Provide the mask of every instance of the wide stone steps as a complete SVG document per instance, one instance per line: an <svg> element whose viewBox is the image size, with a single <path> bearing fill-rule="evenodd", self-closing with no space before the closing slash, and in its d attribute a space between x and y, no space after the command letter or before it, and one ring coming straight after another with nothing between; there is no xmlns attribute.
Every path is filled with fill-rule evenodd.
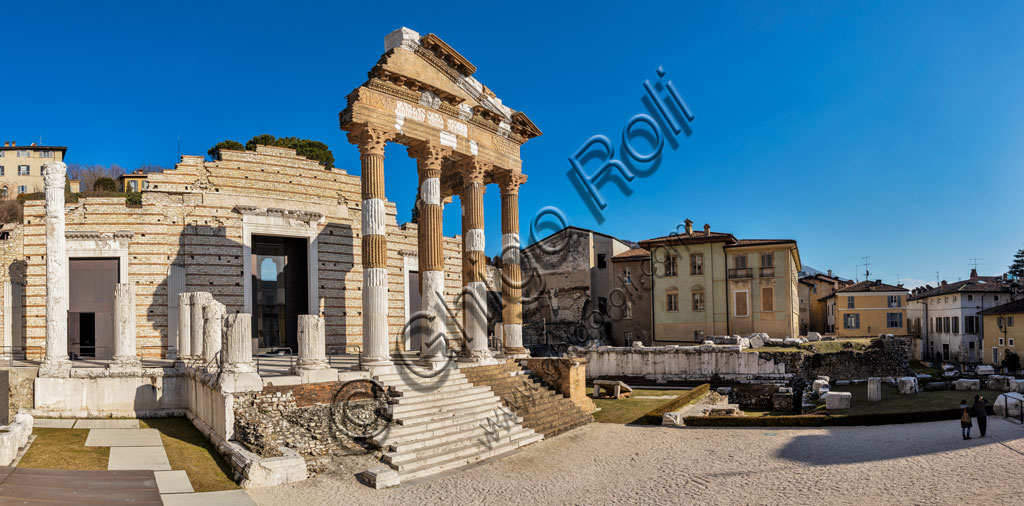
<svg viewBox="0 0 1024 506"><path fill-rule="evenodd" d="M473 384L460 370L450 369L433 376L415 374L396 368L377 371L373 377L388 388L393 422L389 429L372 440L385 451L382 460L398 472L400 481L406 481L450 470L511 452L522 446L542 439L543 435L521 425L523 418L503 406L501 398L493 392L489 386Z"/></svg>

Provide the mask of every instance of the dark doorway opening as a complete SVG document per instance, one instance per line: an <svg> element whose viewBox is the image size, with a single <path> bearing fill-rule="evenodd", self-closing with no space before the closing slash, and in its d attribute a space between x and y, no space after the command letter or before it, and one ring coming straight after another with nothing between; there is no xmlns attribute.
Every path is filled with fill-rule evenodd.
<svg viewBox="0 0 1024 506"><path fill-rule="evenodd" d="M308 248L307 239L253 235L251 251L252 279L253 335L261 349L289 348L297 353L297 316L308 313Z"/></svg>
<svg viewBox="0 0 1024 506"><path fill-rule="evenodd" d="M96 357L96 322L95 313L78 313L79 319L80 353L82 357Z"/></svg>
<svg viewBox="0 0 1024 506"><path fill-rule="evenodd" d="M69 263L68 349L70 357L93 357L103 359L111 358L113 354L113 314L115 285L119 282L119 258L70 258Z"/></svg>

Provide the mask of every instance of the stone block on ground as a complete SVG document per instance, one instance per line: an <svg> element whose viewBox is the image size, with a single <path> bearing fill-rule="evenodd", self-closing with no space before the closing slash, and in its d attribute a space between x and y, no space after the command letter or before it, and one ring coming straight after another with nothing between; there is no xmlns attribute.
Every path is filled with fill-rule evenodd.
<svg viewBox="0 0 1024 506"><path fill-rule="evenodd" d="M732 388L730 387L720 387L716 389L716 392L721 395L727 396L728 395L732 392Z"/></svg>
<svg viewBox="0 0 1024 506"><path fill-rule="evenodd" d="M870 402L875 402L880 401L882 397L881 392L881 378L877 377L872 377L867 379L867 400Z"/></svg>
<svg viewBox="0 0 1024 506"><path fill-rule="evenodd" d="M807 340L813 342L820 341L822 338L821 334L817 332L809 332L807 335Z"/></svg>
<svg viewBox="0 0 1024 506"><path fill-rule="evenodd" d="M784 341L783 339L771 338L766 338L768 339L764 339L764 344L767 346L782 346L784 345Z"/></svg>
<svg viewBox="0 0 1024 506"><path fill-rule="evenodd" d="M398 472L389 467L383 466L365 470L360 476L368 485L376 489L380 489L397 486L400 481Z"/></svg>
<svg viewBox="0 0 1024 506"><path fill-rule="evenodd" d="M1010 391L1010 377L1002 375L991 375L986 379L987 388L994 390L1005 392Z"/></svg>
<svg viewBox="0 0 1024 506"><path fill-rule="evenodd" d="M1024 395L1014 392L1010 392L999 395L993 404L993 410L997 416L1019 418L1021 415L1022 403L1024 403Z"/></svg>
<svg viewBox="0 0 1024 506"><path fill-rule="evenodd" d="M595 398L604 398L621 399L628 398L632 392L632 388L621 381L603 380L594 380L594 394Z"/></svg>
<svg viewBox="0 0 1024 506"><path fill-rule="evenodd" d="M772 407L773 411L785 412L789 412L793 411L794 405L794 395L790 392L778 392L773 395L772 400Z"/></svg>
<svg viewBox="0 0 1024 506"><path fill-rule="evenodd" d="M842 410L851 408L852 394L848 392L830 392L826 397L826 409L831 410Z"/></svg>
<svg viewBox="0 0 1024 506"><path fill-rule="evenodd" d="M764 345L764 341L761 337L757 335L752 335L754 336L749 337L749 347L754 349L762 347Z"/></svg>
<svg viewBox="0 0 1024 506"><path fill-rule="evenodd" d="M949 390L949 383L942 381L938 381L934 382L928 382L924 384L924 390L929 392L936 391L942 391Z"/></svg>
<svg viewBox="0 0 1024 506"><path fill-rule="evenodd" d="M783 346L797 346L801 344L800 340L796 338L787 338L783 340Z"/></svg>
<svg viewBox="0 0 1024 506"><path fill-rule="evenodd" d="M980 365L975 369L975 373L979 375L991 375L995 373L994 367L990 365Z"/></svg>
<svg viewBox="0 0 1024 506"><path fill-rule="evenodd" d="M827 379L816 379L812 384L812 390L816 395L820 395L821 389L828 390L829 388L829 383Z"/></svg>
<svg viewBox="0 0 1024 506"><path fill-rule="evenodd" d="M910 395L919 393L919 389L917 377L902 377L898 379L898 389L900 394L906 395Z"/></svg>
<svg viewBox="0 0 1024 506"><path fill-rule="evenodd" d="M1024 393L1024 379L1011 378L1008 382L1008 391L1013 392Z"/></svg>
<svg viewBox="0 0 1024 506"><path fill-rule="evenodd" d="M976 379L960 379L953 382L956 391L975 391L980 390L980 380Z"/></svg>

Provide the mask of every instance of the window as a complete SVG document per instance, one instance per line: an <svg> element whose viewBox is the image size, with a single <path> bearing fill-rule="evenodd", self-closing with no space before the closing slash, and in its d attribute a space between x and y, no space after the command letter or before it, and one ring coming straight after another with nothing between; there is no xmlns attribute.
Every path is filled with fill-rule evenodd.
<svg viewBox="0 0 1024 506"><path fill-rule="evenodd" d="M677 255L668 255L665 261L665 276L677 276Z"/></svg>
<svg viewBox="0 0 1024 506"><path fill-rule="evenodd" d="M932 320L932 325L931 330L936 333L941 333L941 324L938 318L936 318L938 317L930 319Z"/></svg>
<svg viewBox="0 0 1024 506"><path fill-rule="evenodd" d="M964 330L966 334L977 334L978 328L978 316L968 316L964 318Z"/></svg>
<svg viewBox="0 0 1024 506"><path fill-rule="evenodd" d="M898 295L889 295L888 298L888 307L892 308L896 308L901 307L901 297Z"/></svg>
<svg viewBox="0 0 1024 506"><path fill-rule="evenodd" d="M994 347L992 349L992 358L993 364L998 364L999 362L999 356L998 349Z"/></svg>
<svg viewBox="0 0 1024 506"><path fill-rule="evenodd" d="M31 155L29 150L18 150L18 152L17 156L20 157L30 157Z"/></svg>
<svg viewBox="0 0 1024 506"><path fill-rule="evenodd" d="M761 307L762 311L774 311L774 301L773 292L774 292L772 287L761 287Z"/></svg>
<svg viewBox="0 0 1024 506"><path fill-rule="evenodd" d="M696 291L692 293L692 311L704 311L704 291Z"/></svg>
<svg viewBox="0 0 1024 506"><path fill-rule="evenodd" d="M973 294L968 294L967 296L967 300L969 301L973 301L974 299L974 298Z"/></svg>
<svg viewBox="0 0 1024 506"><path fill-rule="evenodd" d="M7 186L3 186L0 190L0 199L5 199L9 196L9 191Z"/></svg>
<svg viewBox="0 0 1024 506"><path fill-rule="evenodd" d="M631 271L629 267L624 267L622 273L622 279L624 284L631 284Z"/></svg>
<svg viewBox="0 0 1024 506"><path fill-rule="evenodd" d="M887 313L887 328L903 328L903 313Z"/></svg>
<svg viewBox="0 0 1024 506"><path fill-rule="evenodd" d="M997 326L999 329L1003 329L1005 321L1003 317L999 316L1001 317L997 317Z"/></svg>
<svg viewBox="0 0 1024 506"><path fill-rule="evenodd" d="M749 317L749 291L745 290L738 290L734 292L734 317Z"/></svg>
<svg viewBox="0 0 1024 506"><path fill-rule="evenodd" d="M144 190L148 190L149 188L149 184L148 180L146 180L142 182L142 186L141 189Z"/></svg>
<svg viewBox="0 0 1024 506"><path fill-rule="evenodd" d="M597 266L600 270L606 268L606 254L597 254ZM138 182L133 179L130 183L130 187L132 192L138 191Z"/></svg>
<svg viewBox="0 0 1024 506"><path fill-rule="evenodd" d="M26 176L30 175L30 169L28 165L19 165L18 168L18 175L21 176Z"/></svg>
<svg viewBox="0 0 1024 506"><path fill-rule="evenodd" d="M670 292L666 294L666 310L669 312L674 312L678 311L678 293L674 292Z"/></svg>
<svg viewBox="0 0 1024 506"><path fill-rule="evenodd" d="M998 337L998 342L999 346L1003 346L1004 344L1004 338L1000 337L999 339Z"/></svg>
<svg viewBox="0 0 1024 506"><path fill-rule="evenodd" d="M854 300L855 300L854 296L848 296L847 299L847 308L855 308L855 304Z"/></svg>
<svg viewBox="0 0 1024 506"><path fill-rule="evenodd" d="M956 317L956 316L951 318L952 324L952 328L951 332L954 334L959 334L959 317Z"/></svg>
<svg viewBox="0 0 1024 506"><path fill-rule="evenodd" d="M743 269L747 267L747 255L734 255L734 268L739 269Z"/></svg>
<svg viewBox="0 0 1024 506"><path fill-rule="evenodd" d="M855 313L844 315L844 320L843 324L845 329L859 329L859 314Z"/></svg>
<svg viewBox="0 0 1024 506"><path fill-rule="evenodd" d="M957 296L955 295L953 295L953 302L957 302Z"/></svg>
<svg viewBox="0 0 1024 506"><path fill-rule="evenodd" d="M52 158L53 156L53 152L48 150L38 152L40 157L48 158Z"/></svg>
<svg viewBox="0 0 1024 506"><path fill-rule="evenodd" d="M5 154L5 152L4 151L0 151L0 158L3 158Z"/></svg>
<svg viewBox="0 0 1024 506"><path fill-rule="evenodd" d="M703 275L703 253L694 253L690 255L690 269L691 275Z"/></svg>
<svg viewBox="0 0 1024 506"><path fill-rule="evenodd" d="M1009 338L1008 341L1008 346L1013 347L1014 345L1014 340L1013 338Z"/></svg>
<svg viewBox="0 0 1024 506"><path fill-rule="evenodd" d="M943 322L943 332L946 333L950 333L951 331L951 326L950 317L944 317L942 318Z"/></svg>
<svg viewBox="0 0 1024 506"><path fill-rule="evenodd" d="M623 319L633 319L632 305L631 301L627 301L623 306Z"/></svg>
<svg viewBox="0 0 1024 506"><path fill-rule="evenodd" d="M128 187L127 191L132 192L138 192L138 181L134 180L130 180L128 183ZM598 254L598 268L605 268L605 254Z"/></svg>
<svg viewBox="0 0 1024 506"><path fill-rule="evenodd" d="M760 267L773 267L773 253L762 253L760 256Z"/></svg>
<svg viewBox="0 0 1024 506"><path fill-rule="evenodd" d="M27 193L27 187L24 185L19 185L18 188L18 192L19 194L23 194Z"/></svg>
<svg viewBox="0 0 1024 506"><path fill-rule="evenodd" d="M5 171L4 166L0 166L0 177L4 176L5 174L4 169Z"/></svg>
<svg viewBox="0 0 1024 506"><path fill-rule="evenodd" d="M994 301L997 302L999 301L999 295L994 295Z"/></svg>
<svg viewBox="0 0 1024 506"><path fill-rule="evenodd" d="M1013 326L1014 324L1014 318L1013 316L1009 316L1008 318L1007 316L1007 326Z"/></svg>

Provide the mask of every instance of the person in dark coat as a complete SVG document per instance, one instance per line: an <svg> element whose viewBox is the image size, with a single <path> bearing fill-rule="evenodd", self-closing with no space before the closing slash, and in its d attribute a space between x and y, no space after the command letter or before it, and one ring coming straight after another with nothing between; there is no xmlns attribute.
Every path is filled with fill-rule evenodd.
<svg viewBox="0 0 1024 506"><path fill-rule="evenodd" d="M971 409L974 417L976 417L981 437L985 437L987 429L987 414L986 410L987 402L982 395L976 395L974 403Z"/></svg>
<svg viewBox="0 0 1024 506"><path fill-rule="evenodd" d="M971 413L966 400L962 400L960 406L962 434L964 440L970 440L970 430L972 426Z"/></svg>

